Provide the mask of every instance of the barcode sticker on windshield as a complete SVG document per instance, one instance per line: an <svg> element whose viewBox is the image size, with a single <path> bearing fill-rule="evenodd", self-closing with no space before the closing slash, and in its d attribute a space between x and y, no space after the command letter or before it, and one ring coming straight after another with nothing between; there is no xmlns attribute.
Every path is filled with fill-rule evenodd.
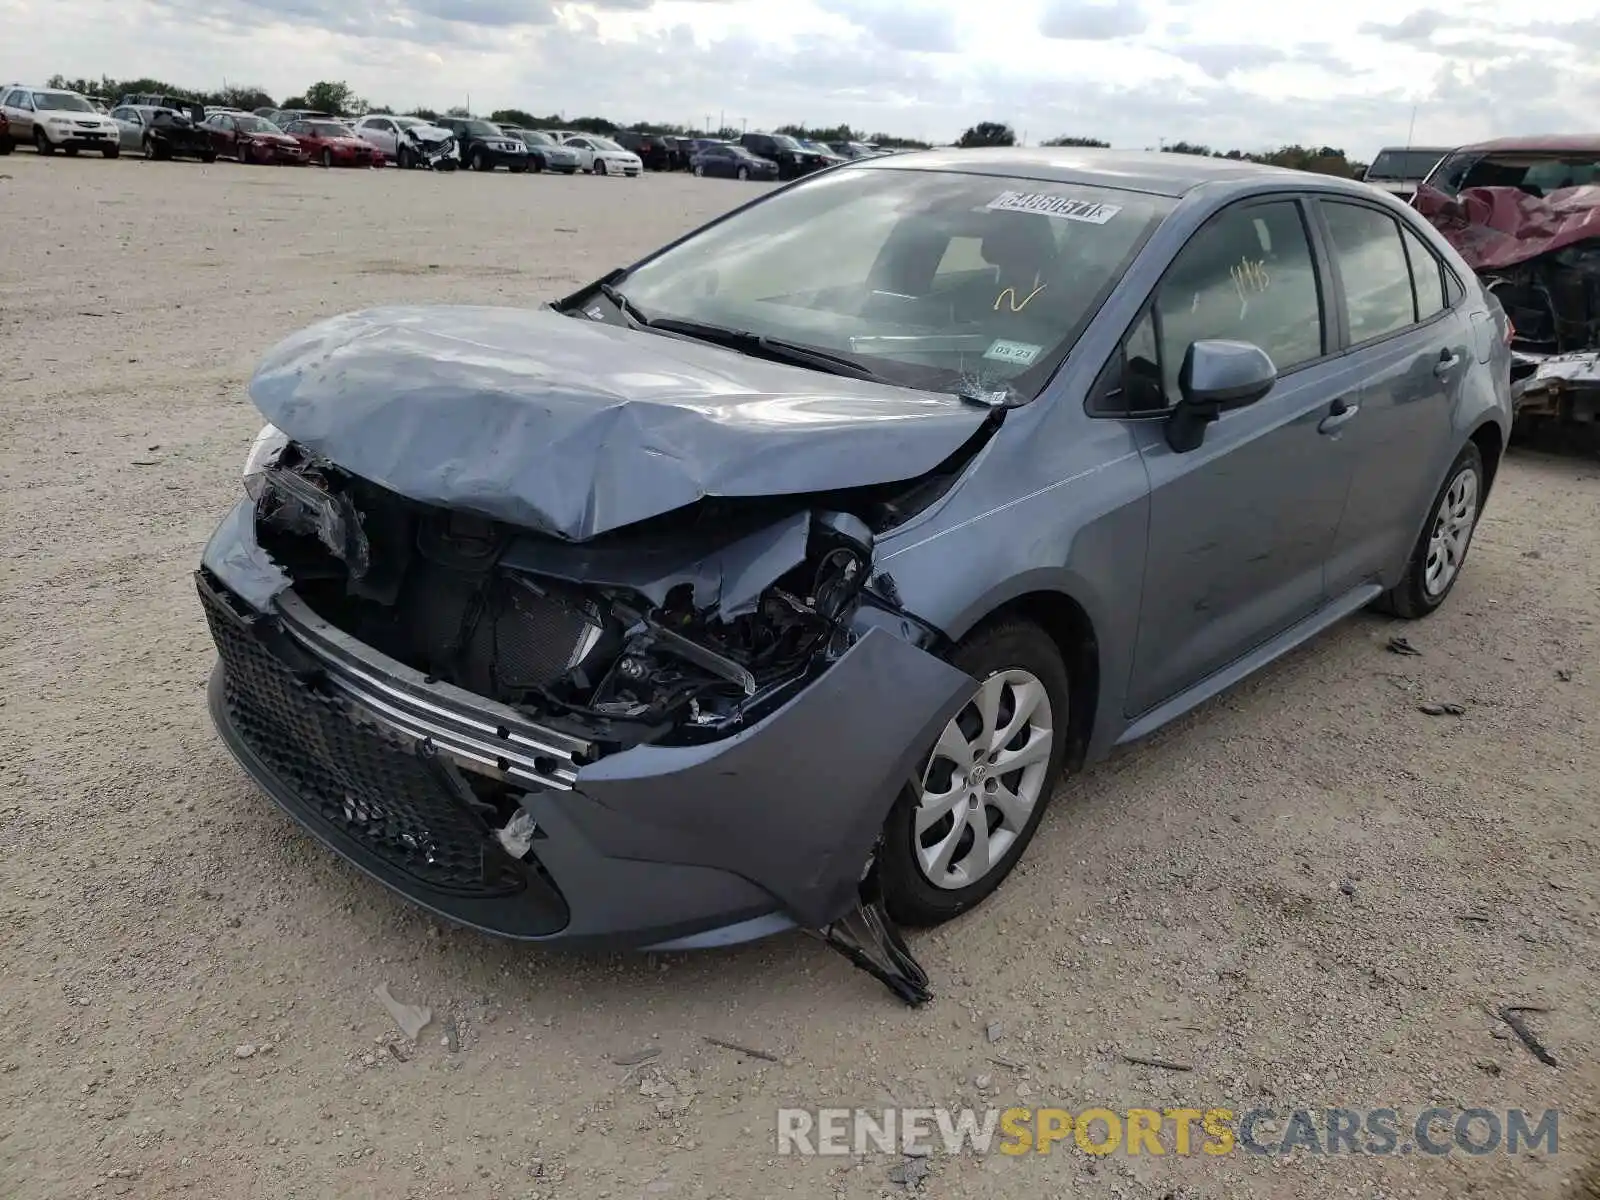
<svg viewBox="0 0 1600 1200"><path fill-rule="evenodd" d="M1122 206L1042 194L1032 194L1008 191L995 198L986 206L989 210L1034 213L1052 217L1102 225L1107 223L1121 211Z"/></svg>
<svg viewBox="0 0 1600 1200"><path fill-rule="evenodd" d="M1042 347L1031 344L1005 340L996 340L985 352L983 357L993 360L1024 366L1032 364L1042 351Z"/></svg>

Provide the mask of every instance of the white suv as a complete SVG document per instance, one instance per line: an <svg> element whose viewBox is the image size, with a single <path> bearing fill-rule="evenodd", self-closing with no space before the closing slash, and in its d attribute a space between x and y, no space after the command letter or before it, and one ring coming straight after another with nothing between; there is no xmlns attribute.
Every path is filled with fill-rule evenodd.
<svg viewBox="0 0 1600 1200"><path fill-rule="evenodd" d="M117 123L97 110L88 99L77 93L59 89L11 85L0 90L0 109L8 119L10 140L18 143L31 142L41 154L52 154L59 148L71 157L83 149L100 151L106 158L117 158L121 139Z"/></svg>

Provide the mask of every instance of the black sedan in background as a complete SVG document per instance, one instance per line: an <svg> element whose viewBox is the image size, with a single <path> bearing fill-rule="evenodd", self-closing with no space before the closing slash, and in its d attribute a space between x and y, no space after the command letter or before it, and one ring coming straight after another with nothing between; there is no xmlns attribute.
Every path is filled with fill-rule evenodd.
<svg viewBox="0 0 1600 1200"><path fill-rule="evenodd" d="M509 134L490 121L473 118L441 117L435 123L455 134L462 164L478 171L491 171L500 166L506 167L513 173L525 173L529 168L530 159L527 146L518 138Z"/></svg>
<svg viewBox="0 0 1600 1200"><path fill-rule="evenodd" d="M660 135L630 131L620 131L610 136L620 145L638 156L645 170L673 170L673 149L668 139Z"/></svg>
<svg viewBox="0 0 1600 1200"><path fill-rule="evenodd" d="M691 160L691 171L698 176L714 176L740 179L775 180L780 177L779 164L758 156L738 144L713 143L700 150Z"/></svg>
<svg viewBox="0 0 1600 1200"><path fill-rule="evenodd" d="M744 133L738 143L753 154L778 164L779 179L790 180L823 168L832 163L822 154L807 148L792 136L782 134Z"/></svg>

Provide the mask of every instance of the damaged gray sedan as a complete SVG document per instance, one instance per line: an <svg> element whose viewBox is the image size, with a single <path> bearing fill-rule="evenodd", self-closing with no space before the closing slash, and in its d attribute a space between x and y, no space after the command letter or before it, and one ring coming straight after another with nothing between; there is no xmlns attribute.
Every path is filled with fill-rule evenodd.
<svg viewBox="0 0 1600 1200"><path fill-rule="evenodd" d="M207 545L196 581L220 656L209 699L218 730L247 772L306 829L383 884L452 921L522 940L664 949L725 945L796 927L817 934L914 1003L929 983L896 929L952 919L994 891L1028 847L1060 776L1154 730L1363 605L1415 618L1436 610L1455 585L1510 422L1506 318L1445 240L1415 213L1359 184L1218 160L1089 150L916 153L850 163L770 194L545 308L389 307L324 320L273 349L250 384L267 425L248 455L244 496Z"/></svg>

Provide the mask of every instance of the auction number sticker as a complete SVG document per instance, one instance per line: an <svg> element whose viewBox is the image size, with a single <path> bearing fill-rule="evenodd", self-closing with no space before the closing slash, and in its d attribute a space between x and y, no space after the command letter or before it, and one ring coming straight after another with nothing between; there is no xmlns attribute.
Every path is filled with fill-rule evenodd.
<svg viewBox="0 0 1600 1200"><path fill-rule="evenodd" d="M1100 225L1106 224L1121 211L1122 206L1049 195L1006 191L986 205L989 210L1034 213L1052 217Z"/></svg>
<svg viewBox="0 0 1600 1200"><path fill-rule="evenodd" d="M1044 348L1037 345L1000 339L994 342L982 356L988 359L1023 366L1032 365Z"/></svg>

